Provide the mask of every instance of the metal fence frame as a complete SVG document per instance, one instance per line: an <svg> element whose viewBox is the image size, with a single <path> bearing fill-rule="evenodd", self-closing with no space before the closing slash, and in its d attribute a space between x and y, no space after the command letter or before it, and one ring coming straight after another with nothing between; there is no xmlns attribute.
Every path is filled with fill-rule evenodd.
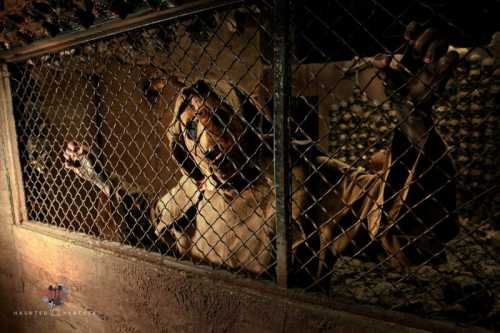
<svg viewBox="0 0 500 333"><path fill-rule="evenodd" d="M290 3L286 0L275 0L273 8L273 51L274 55L273 72L273 95L277 97L274 101L274 107L276 120L275 143L275 170L277 214L277 278L279 286L286 288L288 284L288 263L290 259L289 251L290 247L289 231L290 215L290 190L289 186L290 174L288 144L289 140L288 119L288 111L290 104L290 40L289 17ZM7 63L13 63L74 47L87 43L107 38L129 31L171 21L179 18L188 17L205 12L220 9L229 9L250 1L238 0L201 0L172 8L143 15L132 15L127 19L108 22L86 30L69 33L46 40L35 42L27 46L3 52L0 56L1 60ZM10 163L9 174L12 181L14 196L15 223L21 224L28 221L19 155L12 108L11 92L7 65L3 64L2 78L3 106L6 128L6 141L13 154L6 154L13 157Z"/></svg>
<svg viewBox="0 0 500 333"><path fill-rule="evenodd" d="M277 193L276 197L277 207L277 247L278 267L277 271L278 283L281 287L287 287L287 278L290 242L287 229L289 224L290 196L288 185L290 179L288 158L288 110L290 103L289 42L289 1L277 0L274 7L273 16L275 24L273 38L273 49L275 62L273 64L273 94L278 97L274 102L276 121L275 146L276 160L275 169ZM225 9L233 7L246 2L242 0L201 0L170 9L106 23L87 30L67 34L44 41L36 42L25 47L3 52L0 57L5 62L16 62L77 46L82 44L103 39L125 32L217 9ZM22 211L22 217L16 214L16 221L20 224L28 219L24 202L24 194L20 172L21 168L19 159L15 159L11 162L12 170L17 170L11 176L15 182L14 187L19 194L15 211ZM9 140L9 147L14 148L12 156L18 156L14 121L10 118L5 124L11 124L8 134ZM3 91L6 96L11 96L8 70L5 64L3 70ZM7 111L5 115L12 114L8 107L12 108L12 103L9 98L4 105Z"/></svg>

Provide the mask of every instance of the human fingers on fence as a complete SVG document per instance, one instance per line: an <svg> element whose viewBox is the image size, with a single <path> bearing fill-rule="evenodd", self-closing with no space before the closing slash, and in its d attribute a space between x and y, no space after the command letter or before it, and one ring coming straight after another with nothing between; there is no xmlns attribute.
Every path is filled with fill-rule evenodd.
<svg viewBox="0 0 500 333"><path fill-rule="evenodd" d="M91 153L90 148L86 145L75 140L71 140L63 145L64 168L73 172L81 178L88 181L97 186L107 194L109 194L110 189L105 183L108 177L107 174L95 155Z"/></svg>
<svg viewBox="0 0 500 333"><path fill-rule="evenodd" d="M89 148L85 145L73 140L65 143L63 147L64 166L66 169L74 171L82 166L82 159L86 157L89 152Z"/></svg>
<svg viewBox="0 0 500 333"><path fill-rule="evenodd" d="M425 64L421 71L415 76L408 81L408 93L409 97L416 106L425 107L430 107L441 95L448 80L459 61L459 56L457 52L452 51L440 57L438 61L436 62Z"/></svg>
<svg viewBox="0 0 500 333"><path fill-rule="evenodd" d="M373 64L379 71L379 76L384 82L385 87L394 90L401 90L405 89L405 77L402 72L398 70L391 67L391 63L393 60L393 56L389 54L377 54L373 59Z"/></svg>
<svg viewBox="0 0 500 333"><path fill-rule="evenodd" d="M432 27L425 29L415 21L412 21L407 27L404 36L406 42L406 46L400 64L402 66L408 71L413 74L417 74L424 64L431 64L437 62L440 58L446 54L449 45L448 36L445 30Z"/></svg>
<svg viewBox="0 0 500 333"><path fill-rule="evenodd" d="M409 98L417 105L432 104L437 98L442 91L453 70L458 63L459 58L457 53L453 51L448 52L449 44L447 33L443 30L431 27L424 30L418 23L413 21L408 25L404 34L406 42L406 46L401 59L395 66L390 66L394 56L387 54L379 54L374 57L373 63L376 68L380 70L381 75L386 87L390 89L389 95L396 91L400 96Z"/></svg>

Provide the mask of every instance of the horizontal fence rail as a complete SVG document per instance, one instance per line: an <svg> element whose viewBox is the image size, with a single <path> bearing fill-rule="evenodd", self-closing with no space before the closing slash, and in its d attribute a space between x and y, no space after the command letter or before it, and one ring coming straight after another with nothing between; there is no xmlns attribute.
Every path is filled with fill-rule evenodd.
<svg viewBox="0 0 500 333"><path fill-rule="evenodd" d="M240 275L328 296L345 303L358 303L495 330L499 328L500 265L497 256L500 238L498 222L500 207L497 134L500 123L498 109L500 40L486 21L488 40L476 38L476 28L467 26L460 15L445 16L446 1L431 5L424 1L413 1L409 6L391 2L331 0L321 1L194 1L178 7L109 23L0 54L8 65L28 220L159 253L174 260L232 272L236 280Z"/></svg>
<svg viewBox="0 0 500 333"><path fill-rule="evenodd" d="M97 25L89 29L67 33L47 40L42 40L34 42L23 47L19 47L11 50L0 52L0 58L5 61L10 62L14 62L26 60L30 58L65 49L116 35L120 33L161 23L187 16L193 16L202 12L237 5L245 0L201 0L187 2L186 4L159 11L147 13L136 13L123 20L117 19L112 22L108 22Z"/></svg>

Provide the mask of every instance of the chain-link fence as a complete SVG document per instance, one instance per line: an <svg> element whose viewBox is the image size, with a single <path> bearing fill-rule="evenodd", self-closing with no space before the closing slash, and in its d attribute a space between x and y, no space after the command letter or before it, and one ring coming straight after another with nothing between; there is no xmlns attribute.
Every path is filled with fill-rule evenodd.
<svg viewBox="0 0 500 333"><path fill-rule="evenodd" d="M133 30L62 51L10 64L12 90L29 219L156 252L176 259L225 269L256 278L285 280L287 286L326 293L342 301L376 305L400 311L498 329L500 264L495 254L500 247L499 214L498 130L499 47L489 26L481 41L459 15L444 17L445 2L432 6L421 0L403 4L374 1L333 1L280 3L280 10L263 1L204 11Z"/></svg>
<svg viewBox="0 0 500 333"><path fill-rule="evenodd" d="M498 126L498 54L486 16L480 39L473 30L478 28L456 15L462 8L450 14L451 4L444 2L431 6L421 0L402 4L374 1L368 3L333 1L315 4L296 1L292 26L295 30L292 76L292 92L299 106L292 110L302 115L301 121L291 122L292 136L311 140L328 152L329 159L301 147L294 150L307 159L306 168L315 167L306 171L309 183L292 190L292 205L304 207L297 211L300 222L305 219L313 226L308 237L320 244L315 256L325 255L318 273L313 270L316 285L326 279L326 287L335 296L438 318L445 317L461 322L473 322L492 327L498 322L498 259L493 255L498 249L498 146L495 142L495 130ZM298 169L305 163L299 157L293 165ZM308 203L302 203L301 190L310 198ZM341 175L332 176L341 169Z"/></svg>

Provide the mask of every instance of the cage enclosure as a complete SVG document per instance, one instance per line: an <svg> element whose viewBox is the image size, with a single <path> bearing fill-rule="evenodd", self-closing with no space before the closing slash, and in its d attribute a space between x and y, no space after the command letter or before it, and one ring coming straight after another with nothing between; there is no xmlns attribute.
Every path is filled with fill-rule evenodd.
<svg viewBox="0 0 500 333"><path fill-rule="evenodd" d="M183 3L120 27L121 19L104 7L99 7L104 18L114 17L115 27L106 31L104 22L94 36L53 49L42 41L23 47L12 44L2 55L8 69L27 216L25 223L41 223L88 235L104 242L115 242L153 252L190 265L232 271L235 279L248 278L349 303L358 303L495 330L499 329L500 264L496 255L500 247L498 146L500 71L500 43L493 5L488 2L457 4L450 1L348 1L300 1L200 1ZM475 12L485 20L479 24L471 18Z"/></svg>

